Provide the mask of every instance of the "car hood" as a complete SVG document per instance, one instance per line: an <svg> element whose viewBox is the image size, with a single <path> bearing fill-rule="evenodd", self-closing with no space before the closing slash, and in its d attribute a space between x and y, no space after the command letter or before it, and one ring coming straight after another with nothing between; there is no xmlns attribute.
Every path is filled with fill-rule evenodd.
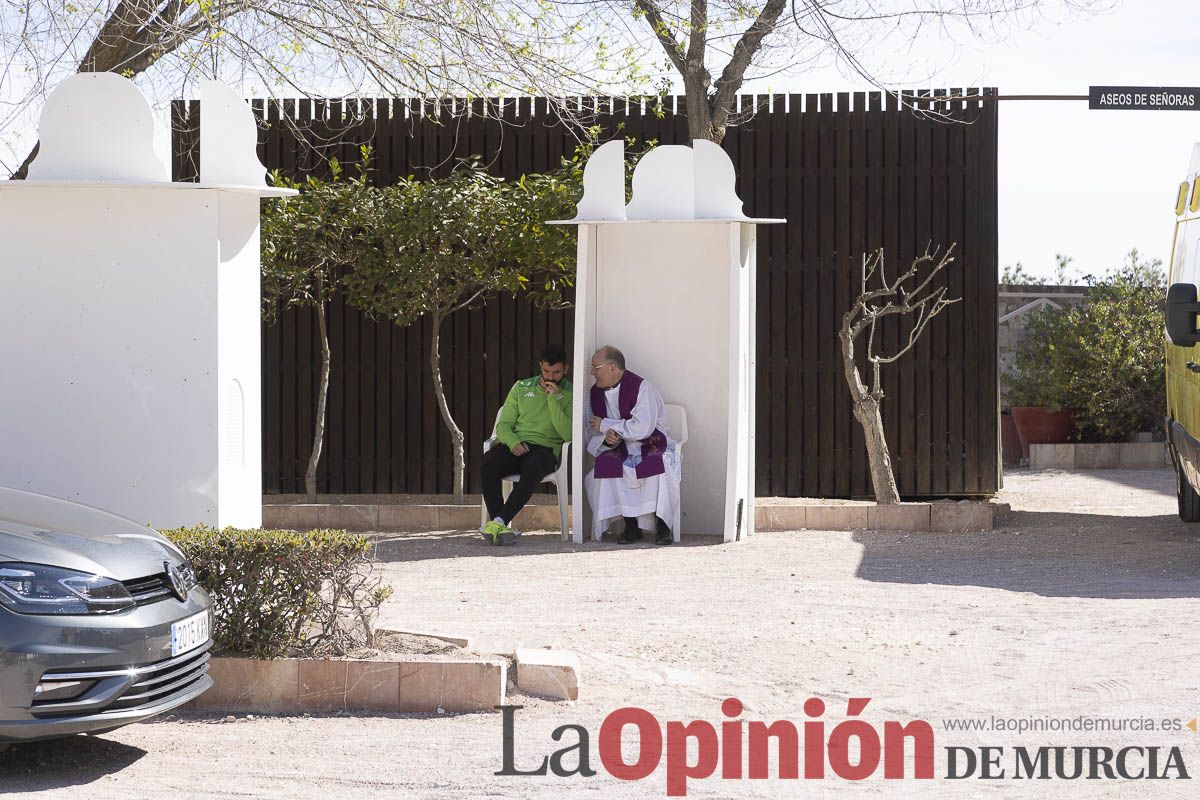
<svg viewBox="0 0 1200 800"><path fill-rule="evenodd" d="M49 565L102 575L118 580L127 580L163 573L165 560L177 564L186 560L178 549L154 530L118 515L82 504L15 489L0 487L0 561L16 561Z"/></svg>

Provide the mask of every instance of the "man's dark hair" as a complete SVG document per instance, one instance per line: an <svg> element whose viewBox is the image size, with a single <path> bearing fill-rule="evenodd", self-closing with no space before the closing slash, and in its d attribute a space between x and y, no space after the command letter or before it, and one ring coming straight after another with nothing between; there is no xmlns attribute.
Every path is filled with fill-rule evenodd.
<svg viewBox="0 0 1200 800"><path fill-rule="evenodd" d="M558 364L568 364L566 351L562 345L556 344L547 344L542 350L540 356L540 361L552 366Z"/></svg>

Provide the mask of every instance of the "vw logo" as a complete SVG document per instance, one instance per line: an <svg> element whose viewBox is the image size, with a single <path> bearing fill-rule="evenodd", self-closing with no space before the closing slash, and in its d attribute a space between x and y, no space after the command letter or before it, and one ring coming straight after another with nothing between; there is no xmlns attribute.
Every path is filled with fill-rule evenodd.
<svg viewBox="0 0 1200 800"><path fill-rule="evenodd" d="M182 601L186 601L188 592L187 583L182 573L177 566L168 562L164 562L164 567L173 591L177 598Z"/></svg>

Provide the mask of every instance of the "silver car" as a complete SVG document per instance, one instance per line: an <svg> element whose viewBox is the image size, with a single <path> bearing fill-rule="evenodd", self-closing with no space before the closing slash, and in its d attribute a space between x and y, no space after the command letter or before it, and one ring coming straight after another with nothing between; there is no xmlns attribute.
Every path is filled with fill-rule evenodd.
<svg viewBox="0 0 1200 800"><path fill-rule="evenodd" d="M196 585L195 575L181 552L158 532L121 517L85 505L0 487L0 743L52 738L85 732L100 733L155 716L192 700L213 685L208 673L212 613L210 596Z"/></svg>

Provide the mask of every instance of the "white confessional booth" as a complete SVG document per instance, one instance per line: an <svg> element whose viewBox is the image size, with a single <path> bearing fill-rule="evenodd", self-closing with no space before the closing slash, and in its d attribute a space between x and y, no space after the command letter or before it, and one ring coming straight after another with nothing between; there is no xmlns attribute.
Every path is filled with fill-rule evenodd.
<svg viewBox="0 0 1200 800"><path fill-rule="evenodd" d="M592 461L583 445L591 382L587 367L596 348L610 343L623 351L629 368L659 388L665 403L684 407L689 438L682 450L681 533L720 536L725 542L745 539L754 529L755 379L755 225L785 220L746 218L736 192L734 166L720 146L700 139L691 146L660 146L645 154L634 169L632 200L626 206L623 142L611 141L597 149L584 168L585 193L570 224L578 225L574 354L576 389L573 398L576 443L571 449L573 540L580 544L592 525L582 479Z"/></svg>
<svg viewBox="0 0 1200 800"><path fill-rule="evenodd" d="M295 193L269 188L256 153L256 126L249 108L230 88L211 82L202 87L201 183L174 183L154 147L154 122L149 104L132 82L109 72L71 76L51 93L40 119L40 150L25 181L0 181L0 356L4 377L0 400L0 484L94 505L158 527L198 524L247 527L261 526L260 313L259 199Z"/></svg>

